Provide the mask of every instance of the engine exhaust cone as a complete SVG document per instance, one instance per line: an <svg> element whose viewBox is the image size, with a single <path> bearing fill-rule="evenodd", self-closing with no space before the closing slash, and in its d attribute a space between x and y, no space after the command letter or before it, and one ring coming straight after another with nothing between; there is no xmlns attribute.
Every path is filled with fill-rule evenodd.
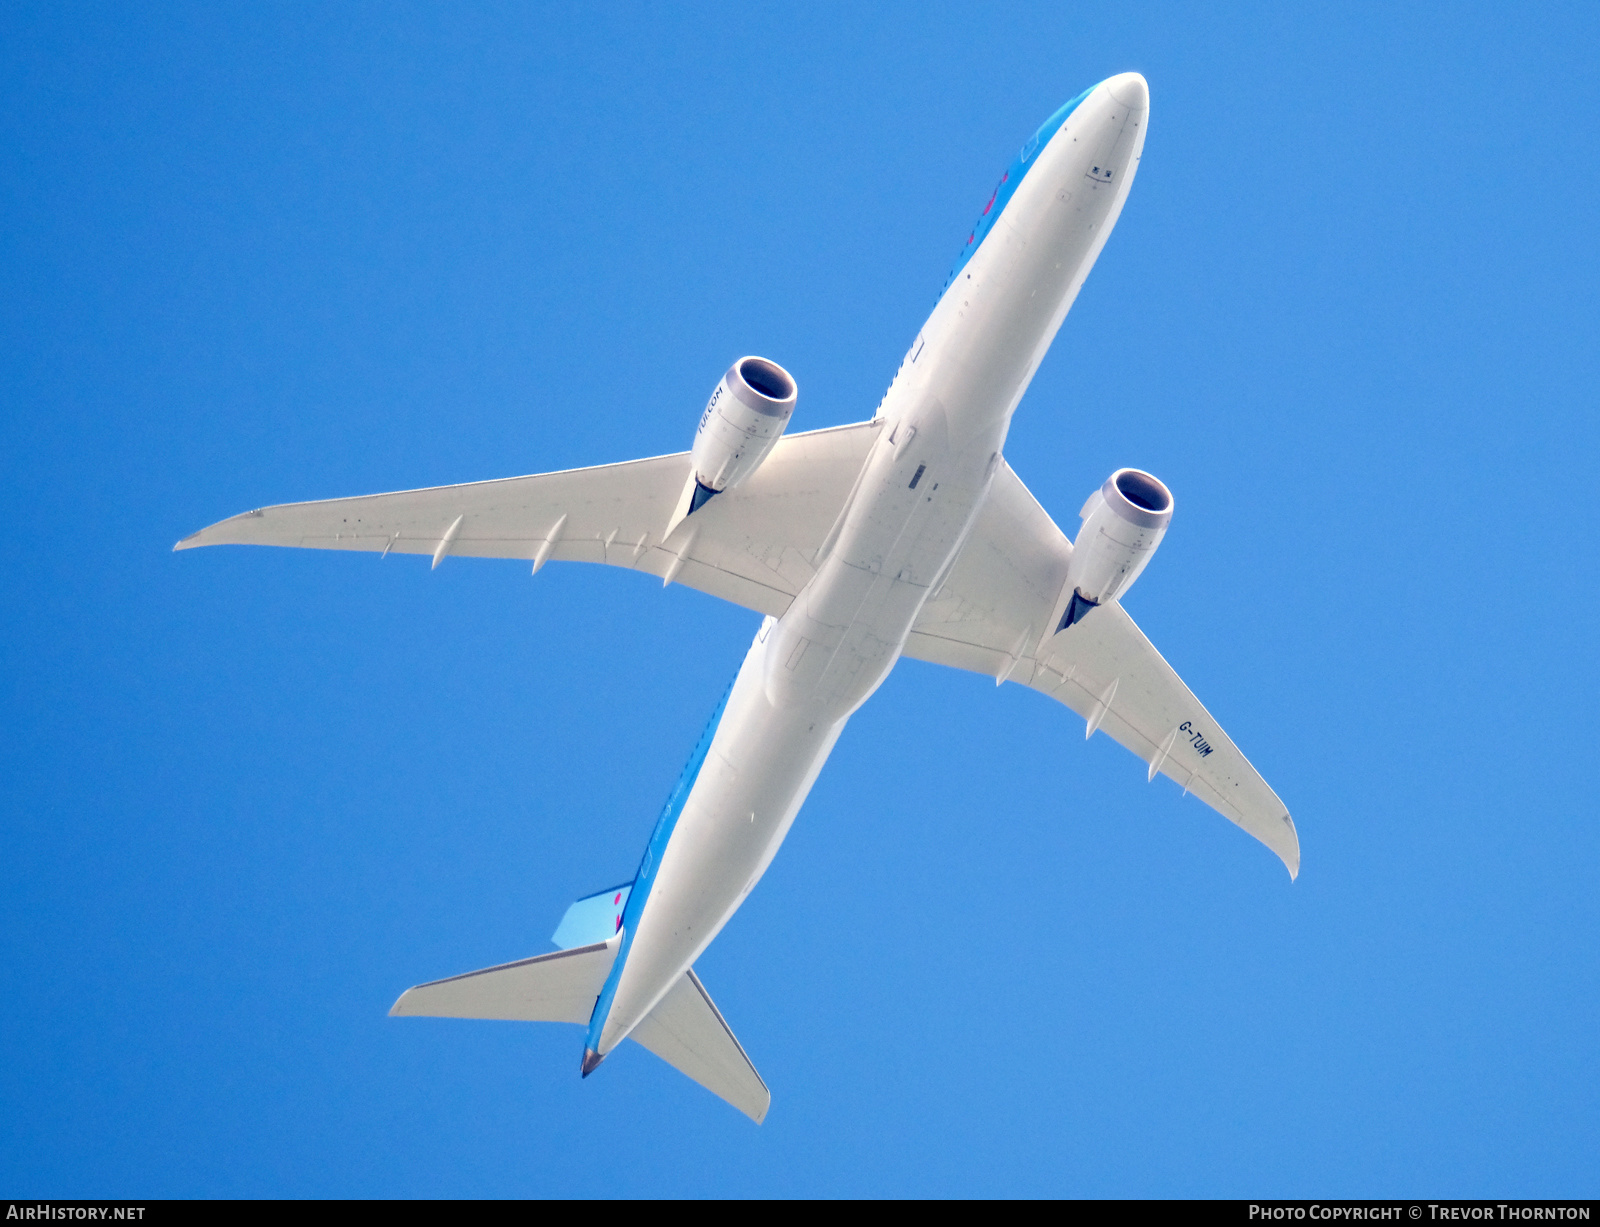
<svg viewBox="0 0 1600 1227"><path fill-rule="evenodd" d="M696 479L695 491L692 496L688 514L692 514L697 511L719 492Z"/></svg>
<svg viewBox="0 0 1600 1227"><path fill-rule="evenodd" d="M580 1067L582 1077L586 1078L605 1060L602 1054L586 1048Z"/></svg>
<svg viewBox="0 0 1600 1227"><path fill-rule="evenodd" d="M1057 631L1058 633L1079 622L1091 611L1098 607L1098 603L1082 596L1080 592L1074 590Z"/></svg>

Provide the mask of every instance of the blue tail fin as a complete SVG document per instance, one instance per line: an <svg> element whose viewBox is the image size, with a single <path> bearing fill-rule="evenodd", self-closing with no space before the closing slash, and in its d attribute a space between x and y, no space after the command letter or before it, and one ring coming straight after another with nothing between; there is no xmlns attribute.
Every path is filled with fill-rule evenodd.
<svg viewBox="0 0 1600 1227"><path fill-rule="evenodd" d="M609 941L621 929L623 912L632 888L632 882L614 887L580 899L570 905L551 940L562 950Z"/></svg>

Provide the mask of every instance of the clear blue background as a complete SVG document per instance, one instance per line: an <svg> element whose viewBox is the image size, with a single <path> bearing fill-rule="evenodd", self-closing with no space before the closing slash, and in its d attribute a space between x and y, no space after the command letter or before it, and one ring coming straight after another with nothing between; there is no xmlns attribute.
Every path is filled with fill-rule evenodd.
<svg viewBox="0 0 1600 1227"><path fill-rule="evenodd" d="M1595 778L1597 13L1592 5L886 6L233 6L7 6L0 16L0 326L4 893L0 895L0 1191L7 1195L1032 1194L1511 1196L1600 1194ZM1118 228L1017 416L1007 456L1062 525L1115 466L1149 467L1177 492L1173 532L1126 605L1287 801L1304 841L1299 883L1262 847L1035 692L907 661L854 720L772 870L699 968L775 1095L761 1129L631 1045L582 1082L578 1028L385 1018L409 984L541 951L568 901L630 875L657 810L758 623L756 615L619 570L492 563L238 549L169 554L189 531L260 504L540 471L684 449L712 383L736 354L771 354L800 379L799 429L869 416L1006 160L1043 117L1093 81L1132 68L1149 77L1154 111L1142 169Z"/></svg>

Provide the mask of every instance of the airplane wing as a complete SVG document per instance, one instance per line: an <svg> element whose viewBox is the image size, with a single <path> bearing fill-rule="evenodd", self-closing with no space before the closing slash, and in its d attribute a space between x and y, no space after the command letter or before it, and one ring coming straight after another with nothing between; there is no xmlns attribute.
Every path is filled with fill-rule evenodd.
<svg viewBox="0 0 1600 1227"><path fill-rule="evenodd" d="M1051 634L1061 617L1072 544L1008 466L1003 463L970 536L943 585L927 603L907 642L906 655L1026 684L1060 702L1086 719L1087 736L1100 728L1147 763L1149 779L1163 773L1269 847L1296 877L1299 866L1298 837L1286 807L1117 602L1105 604L1065 631Z"/></svg>
<svg viewBox="0 0 1600 1227"><path fill-rule="evenodd" d="M871 421L785 436L749 480L712 500L667 533L690 472L689 453L537 475L367 496L273 506L235 516L185 538L174 549L221 544L251 544L433 555L435 566L446 556L515 558L541 565L547 560L601 563L638 570L689 586L765 614L781 615L813 574L815 555L844 505L882 424Z"/></svg>

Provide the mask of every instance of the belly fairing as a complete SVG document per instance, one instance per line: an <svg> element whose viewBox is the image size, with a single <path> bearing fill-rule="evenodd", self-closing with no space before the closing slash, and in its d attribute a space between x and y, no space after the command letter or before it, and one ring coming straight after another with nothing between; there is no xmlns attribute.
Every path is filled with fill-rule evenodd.
<svg viewBox="0 0 1600 1227"><path fill-rule="evenodd" d="M994 450L953 445L950 420L938 398L930 397L893 437L882 436L867 460L867 469L831 552L775 629L765 669L767 697L774 705L814 707L836 720L850 714L876 689L898 658L911 627L936 582L961 543L985 491Z"/></svg>

